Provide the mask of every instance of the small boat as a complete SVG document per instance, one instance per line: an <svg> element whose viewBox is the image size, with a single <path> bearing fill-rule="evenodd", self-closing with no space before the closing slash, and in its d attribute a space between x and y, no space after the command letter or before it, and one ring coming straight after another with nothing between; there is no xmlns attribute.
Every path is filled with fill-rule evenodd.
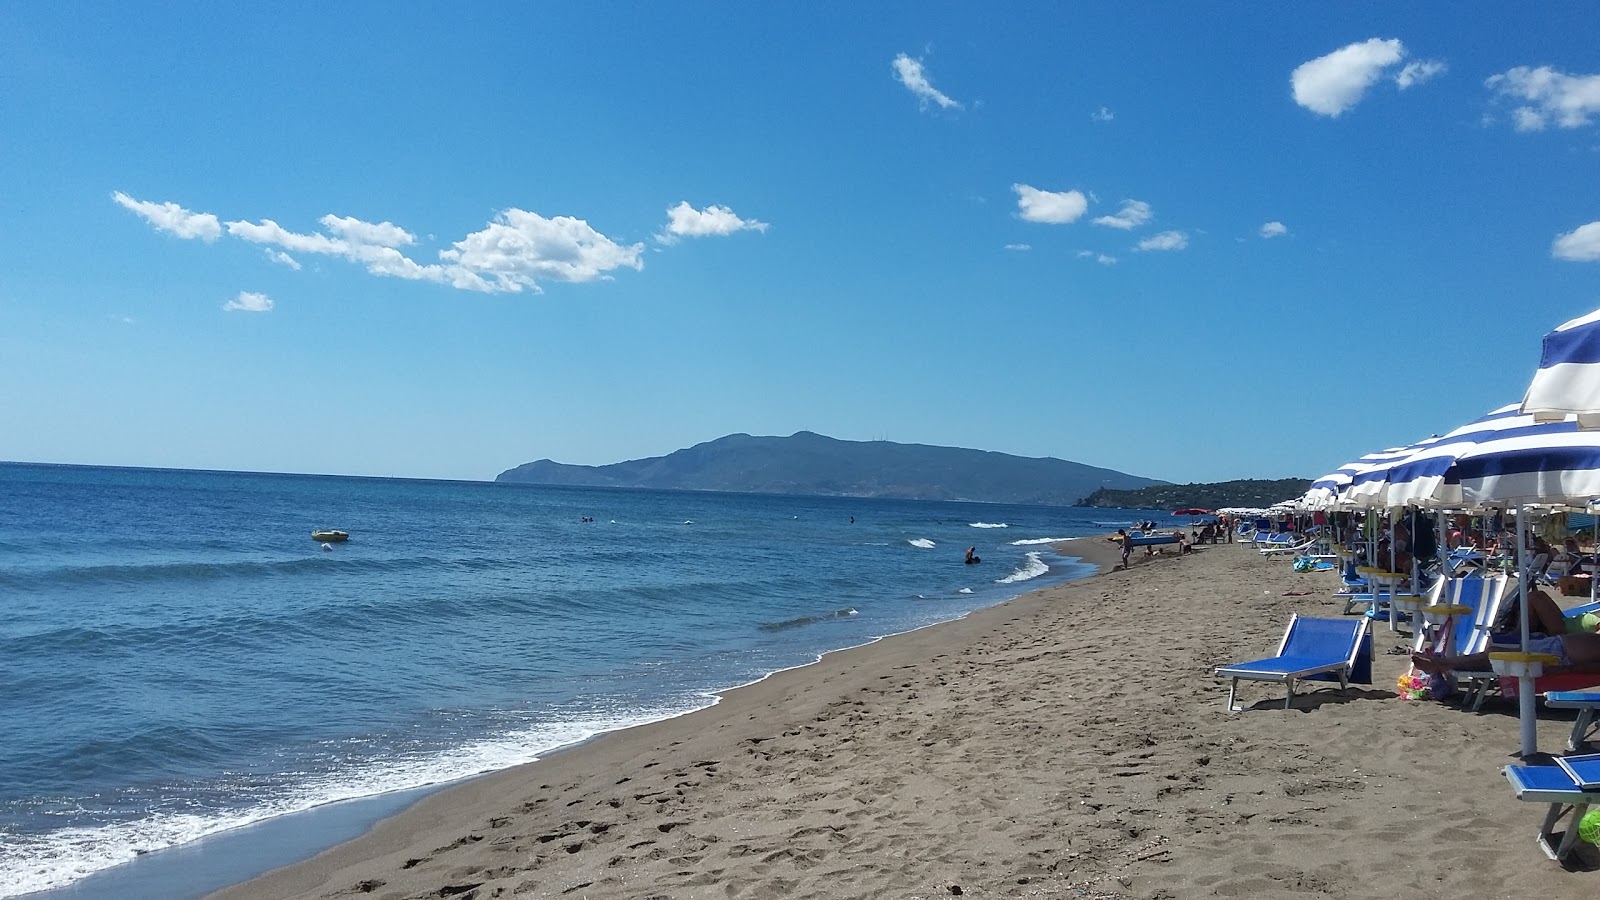
<svg viewBox="0 0 1600 900"><path fill-rule="evenodd" d="M350 538L348 532L337 530L313 530L311 534L312 539L320 543L332 543L345 542Z"/></svg>

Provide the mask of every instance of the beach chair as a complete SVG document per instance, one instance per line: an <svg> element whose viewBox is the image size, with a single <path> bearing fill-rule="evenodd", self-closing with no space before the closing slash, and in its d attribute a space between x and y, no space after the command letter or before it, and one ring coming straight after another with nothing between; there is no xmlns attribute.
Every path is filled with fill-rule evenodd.
<svg viewBox="0 0 1600 900"><path fill-rule="evenodd" d="M1600 692L1588 691L1550 691L1545 696L1546 704L1553 708L1569 708L1579 710L1567 743L1567 751L1574 752L1588 742L1589 732L1595 727L1595 712L1600 709Z"/></svg>
<svg viewBox="0 0 1600 900"><path fill-rule="evenodd" d="M1371 646L1367 619L1332 619L1305 617L1293 615L1275 655L1267 658L1215 668L1215 676L1232 679L1226 704L1230 712L1243 711L1246 707L1235 705L1239 680L1268 681L1286 684L1287 694L1283 708L1292 708L1296 680L1338 680L1341 690L1346 689L1353 678L1359 682L1362 674L1356 670L1358 659L1365 651L1365 683L1370 683Z"/></svg>
<svg viewBox="0 0 1600 900"><path fill-rule="evenodd" d="M1265 556L1294 556L1311 551L1317 543L1317 538L1309 538L1295 544L1295 536L1291 534L1285 534L1269 540L1266 545L1258 548L1258 552Z"/></svg>
<svg viewBox="0 0 1600 900"><path fill-rule="evenodd" d="M1578 838L1578 823L1590 806L1600 802L1600 788L1585 790L1573 773L1578 771L1588 783L1600 777L1600 756L1570 757L1557 761L1565 764L1533 766L1517 765L1506 766L1504 772L1518 800L1550 804L1538 836L1538 844L1551 860L1562 861L1570 853ZM1568 819L1560 843L1552 844L1554 828L1562 818Z"/></svg>
<svg viewBox="0 0 1600 900"><path fill-rule="evenodd" d="M1439 602L1467 607L1472 611L1455 618L1452 623L1452 632L1447 644L1448 652L1453 655L1477 654L1489 649L1493 628L1511 591L1515 590L1516 581L1502 572L1488 575L1473 574L1450 580ZM1479 710L1490 689L1498 685L1497 676L1493 672L1458 671L1453 673L1455 683L1463 692L1462 703L1474 711Z"/></svg>

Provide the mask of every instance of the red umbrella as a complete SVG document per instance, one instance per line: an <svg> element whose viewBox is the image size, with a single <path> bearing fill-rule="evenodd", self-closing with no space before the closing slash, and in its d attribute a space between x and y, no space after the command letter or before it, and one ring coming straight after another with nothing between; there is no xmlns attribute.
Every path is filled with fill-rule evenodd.
<svg viewBox="0 0 1600 900"><path fill-rule="evenodd" d="M1214 514L1212 510L1203 508L1185 508L1172 511L1172 515L1177 516L1211 515Z"/></svg>

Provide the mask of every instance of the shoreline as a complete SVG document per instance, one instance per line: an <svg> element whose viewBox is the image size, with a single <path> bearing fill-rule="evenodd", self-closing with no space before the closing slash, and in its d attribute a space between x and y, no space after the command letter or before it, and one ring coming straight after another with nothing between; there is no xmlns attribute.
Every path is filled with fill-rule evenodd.
<svg viewBox="0 0 1600 900"><path fill-rule="evenodd" d="M1575 896L1593 889L1593 847L1569 870L1548 862L1533 844L1543 806L1515 802L1499 771L1517 747L1515 704L1494 703L1477 716L1447 704L1402 702L1393 696L1407 635L1375 629L1374 685L1304 694L1295 706L1228 715L1212 666L1269 654L1290 614L1338 615L1328 580L1235 545L1202 546L1190 555L1161 554L1124 572L1105 569L1114 545L1087 537L1070 543L1070 554L1101 565L1099 574L1023 595L956 620L825 655L823 660L729 692L708 709L595 738L581 747L430 794L353 841L212 895L220 900L370 896L394 900L427 897L894 897L979 896L1141 898L1254 895ZM1562 745L1571 719L1547 713L1539 724L1541 747ZM1247 692L1246 702L1281 700L1282 691Z"/></svg>
<svg viewBox="0 0 1600 900"><path fill-rule="evenodd" d="M1120 551L1102 535L1073 538L1049 545L1055 553L1094 567L1094 571L1072 581L1028 591L999 604L973 611L961 617L874 639L866 643L828 652L815 661L774 672L754 681L716 692L714 702L700 709L602 734L546 754L536 761L495 772L484 773L461 781L405 792L419 795L402 808L370 821L370 826L361 833L310 856L301 855L294 861L265 870L247 880L236 882L204 895L209 900L298 896L329 867L346 865L346 857L360 858L370 850L363 842L370 840L378 844L371 849L386 848L397 836L407 840L416 834L418 825L398 821L432 814L422 808L431 802L450 807L478 804L500 793L499 781L518 782L580 751L586 752L603 742L716 711L730 698L792 674L805 672L838 655L867 652L899 638L942 629L983 613L999 609L1034 594L1093 580L1120 563ZM495 786L478 785L487 779L496 782ZM379 798L363 798L358 804Z"/></svg>
<svg viewBox="0 0 1600 900"><path fill-rule="evenodd" d="M158 850L116 866L93 873L68 885L22 895L40 900L97 900L111 896L123 900L170 900L172 896L201 897L247 884L265 875L312 861L320 854L362 836L387 819L404 813L432 794L457 790L480 779L496 777L586 748L612 735L657 725L713 710L734 692L757 686L775 677L810 668L832 654L870 648L886 640L959 621L951 619L872 639L854 646L828 651L821 657L769 673L754 680L709 693L706 706L597 735L541 753L540 759L507 769L481 773L456 780L344 800L209 835L191 843ZM1095 577L1104 567L1088 560L1089 538L1072 538L1048 546L1071 565L1091 565L1093 572L1075 577L1074 581ZM1049 590L1050 585L1031 590Z"/></svg>

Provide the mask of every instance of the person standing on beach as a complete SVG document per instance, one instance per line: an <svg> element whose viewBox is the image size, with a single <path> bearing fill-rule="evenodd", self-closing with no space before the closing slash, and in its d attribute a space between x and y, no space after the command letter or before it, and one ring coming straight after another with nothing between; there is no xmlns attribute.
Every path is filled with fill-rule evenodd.
<svg viewBox="0 0 1600 900"><path fill-rule="evenodd" d="M1125 529L1119 528L1118 533L1121 549L1122 567L1126 570L1129 565L1129 561L1132 548L1132 539Z"/></svg>

